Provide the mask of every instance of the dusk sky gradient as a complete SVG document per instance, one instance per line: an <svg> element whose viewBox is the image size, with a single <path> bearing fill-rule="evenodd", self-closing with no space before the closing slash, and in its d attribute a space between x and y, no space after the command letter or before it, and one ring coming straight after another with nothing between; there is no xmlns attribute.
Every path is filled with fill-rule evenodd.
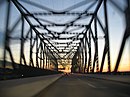
<svg viewBox="0 0 130 97"><path fill-rule="evenodd" d="M125 21L124 14L119 11L109 3L108 4L108 16L109 30L110 48L111 62L112 70L114 69L119 51L121 43L125 29ZM58 10L63 10L79 2L84 1L82 0L29 0L40 4L41 4L51 9ZM4 2L0 7L0 29L0 59L4 58L3 57L3 43L5 28L6 7L6 3ZM130 36L126 43L125 48L122 59L120 63L119 71L130 71ZM60 23L65 22L70 19L70 20L75 17L73 17L67 16L69 17L62 16L60 17L56 16L52 17L50 16L46 17L45 15L44 19L50 20ZM12 25L17 19L20 15L18 11L14 5L12 5L12 8L10 26L11 27ZM11 41L11 48L13 51L14 56L19 56L20 52L17 50L20 48L19 41ZM99 45L99 64L101 64L102 55L104 46L104 39L100 39L100 37L98 41ZM30 12L35 11L44 11L30 5L26 4L23 2L21 2ZM98 15L103 24L104 24L104 16L102 6L100 10L99 9ZM117 0L118 2L118 4L120 4L122 9L124 10L126 6L125 5L125 0ZM90 3L80 7L73 10L71 11L81 11L85 9ZM16 30L15 28L16 33L15 31L14 34L11 36L20 36L19 34L20 28L19 30L20 26L19 24ZM103 33L101 29L98 24L98 37L104 36L103 35ZM80 20L79 23L81 23L86 24L89 19L87 18ZM29 60L29 54L27 53L26 52L29 52L29 48L25 49L25 51L27 60L28 58ZM105 71L107 71L107 61L105 61L104 70ZM52 28L57 31L62 31L63 28ZM14 61L19 62L19 57L16 57ZM25 47L28 47L29 43L29 41L27 41L25 45ZM28 30L29 26L30 25L26 25L27 29L26 27L25 30ZM94 54L94 46L92 49L92 54ZM91 11L90 12L94 10L94 8L93 8L89 10ZM94 1L96 0L92 0L92 2ZM24 0L22 1L27 1L25 0ZM23 0L19 0L21 1Z"/></svg>

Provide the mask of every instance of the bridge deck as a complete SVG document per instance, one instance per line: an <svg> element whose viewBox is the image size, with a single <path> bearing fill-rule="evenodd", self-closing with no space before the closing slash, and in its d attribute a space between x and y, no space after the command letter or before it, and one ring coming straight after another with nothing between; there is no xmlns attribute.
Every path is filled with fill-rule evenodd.
<svg viewBox="0 0 130 97"><path fill-rule="evenodd" d="M52 85L45 89L35 97L129 97L130 93L129 91L130 89L130 84L126 84L118 82L105 80L98 79L92 78L82 75L78 76L80 75L67 75L61 78Z"/></svg>
<svg viewBox="0 0 130 97"><path fill-rule="evenodd" d="M130 75L110 75L102 74L104 75L94 74L71 74L65 75L60 74L56 75L52 75L46 76L34 77L19 79L10 80L4 81L0 81L0 97L129 97L130 93L129 91L130 89Z"/></svg>

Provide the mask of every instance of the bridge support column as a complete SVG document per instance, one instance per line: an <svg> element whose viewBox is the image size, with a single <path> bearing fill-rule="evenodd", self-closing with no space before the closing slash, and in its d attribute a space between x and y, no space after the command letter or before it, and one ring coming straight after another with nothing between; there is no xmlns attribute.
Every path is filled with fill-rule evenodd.
<svg viewBox="0 0 130 97"><path fill-rule="evenodd" d="M95 14L94 24L95 34L94 42L95 48L95 52L94 56L93 67L92 71L94 74L95 64L96 62L96 72L100 71L99 70L99 66L98 55L98 44L97 31L97 14Z"/></svg>
<svg viewBox="0 0 130 97"><path fill-rule="evenodd" d="M88 45L89 51L89 56L88 63L87 72L88 74L90 70L91 73L92 67L91 65L92 65L91 52L91 33L89 29L89 41Z"/></svg>
<svg viewBox="0 0 130 97"><path fill-rule="evenodd" d="M108 0L104 0L104 9L105 23L105 33L104 31L105 35L105 45L103 53L102 62L101 63L100 72L102 73L105 59L106 54L107 54L108 64L108 72L111 72L111 69L110 60L111 62L110 57L110 53L109 40L109 34L108 25L108 21L107 8L107 3L106 5L107 1Z"/></svg>

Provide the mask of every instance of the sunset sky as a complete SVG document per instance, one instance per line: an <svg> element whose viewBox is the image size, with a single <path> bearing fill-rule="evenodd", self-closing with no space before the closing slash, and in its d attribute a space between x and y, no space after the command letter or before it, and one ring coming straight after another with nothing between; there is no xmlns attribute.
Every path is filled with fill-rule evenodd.
<svg viewBox="0 0 130 97"><path fill-rule="evenodd" d="M121 43L125 29L125 21L124 14L111 5L111 3L108 3L108 15L109 31L110 49L111 64L112 70L114 69L119 51ZM79 2L84 1L82 0L29 0L35 2L36 2L39 4L41 4L51 9L58 10L62 10L67 8ZM0 22L1 20L0 27L0 59L4 58L3 57L3 43L5 27L6 8L6 4L5 2L1 5L0 6ZM119 71L130 71L130 36L126 43L124 51L121 62L120 61ZM20 49L19 41L11 41L11 49L13 50L13 54L15 57L15 61L19 63L19 59L20 53L18 50ZM17 9L12 5L11 21L11 23L10 25L14 23L19 16L19 13ZM66 22L66 19L70 19L73 17L67 17L61 16L63 17L45 17L45 19L49 19L59 23L64 22ZM100 37L98 41L99 45L99 64L101 64L102 55L104 46L104 39L100 39ZM37 11L41 11L41 9L37 9L37 8L21 2L28 10L32 11L36 10ZM105 24L104 23L103 6L102 6L99 11L98 14L99 17L103 24ZM28 46L29 44L29 40L25 45L26 49L25 50L27 60L28 58L27 62L29 62L29 50ZM126 6L125 5L125 0L118 0L118 4L120 4L121 8L124 10ZM72 11L81 11L89 5L90 3L87 4ZM103 33L98 24L98 37L103 36ZM18 36L20 35L18 29L19 31L19 26L15 31L13 35L14 36ZM107 71L107 61L106 62L105 60L104 71ZM87 23L87 19L83 19L82 24ZM94 46L92 49L92 58L94 54ZM56 28L53 30L60 30L64 28L62 28ZM28 25L25 29L26 30L28 29ZM93 8L89 11L91 11L95 8ZM91 1L96 1L94 0L93 0ZM25 1L27 0L24 0ZM92 26L93 28L93 25Z"/></svg>

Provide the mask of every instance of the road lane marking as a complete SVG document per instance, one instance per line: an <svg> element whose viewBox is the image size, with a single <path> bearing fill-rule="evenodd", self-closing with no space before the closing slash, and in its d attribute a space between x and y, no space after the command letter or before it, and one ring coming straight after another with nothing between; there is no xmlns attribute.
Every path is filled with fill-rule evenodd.
<svg viewBox="0 0 130 97"><path fill-rule="evenodd" d="M84 81L79 78L76 78L79 80L91 87L94 88L95 88L97 87L93 85L86 81Z"/></svg>
<svg viewBox="0 0 130 97"><path fill-rule="evenodd" d="M97 88L106 89L108 87L97 87L89 82L88 81L84 81L79 78L76 78L79 80L91 87L93 88Z"/></svg>
<svg viewBox="0 0 130 97"><path fill-rule="evenodd" d="M91 87L95 88L97 87L87 82L87 86L88 85Z"/></svg>

